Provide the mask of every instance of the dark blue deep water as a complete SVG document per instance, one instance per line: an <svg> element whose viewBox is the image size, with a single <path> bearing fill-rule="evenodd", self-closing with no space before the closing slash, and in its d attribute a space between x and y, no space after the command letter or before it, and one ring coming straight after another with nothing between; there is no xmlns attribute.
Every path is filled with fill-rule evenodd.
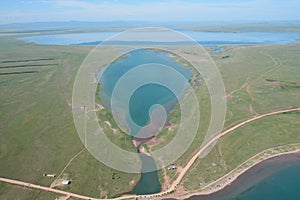
<svg viewBox="0 0 300 200"><path fill-rule="evenodd" d="M193 197L192 200L300 200L300 159L298 155L298 158L288 159L281 159L278 161L266 161L263 165L256 167L244 175L237 181L223 191L216 194L205 197ZM191 37L200 44L206 46L254 45L261 44L287 44L298 43L300 38L300 33L278 32L255 32L233 33L210 32L183 31L183 33ZM135 52L133 57L129 56L114 63L106 70L105 75L101 81L102 85L102 91L101 95L108 108L112 90L117 80L127 71L140 64L153 62L170 65L183 74L187 78L191 77L191 72L181 67L181 65L169 57L167 53L145 50ZM134 96L130 102L130 108L132 117L138 125L144 125L148 122L149 116L147 111L152 104L163 104L167 109L171 109L176 103L175 96L166 88L155 85L148 85L143 87L132 96ZM34 36L19 38L20 40L36 42L40 44L59 45L97 45L108 37L118 32L100 32L98 33L80 33ZM156 171L151 173L143 174L139 183L132 192L140 194L145 194L158 192L160 188ZM216 53L223 50L218 48L212 51ZM131 134L134 135L139 130L132 130ZM147 158L150 163L151 157ZM184 45L182 44L173 44L176 45Z"/></svg>
<svg viewBox="0 0 300 200"><path fill-rule="evenodd" d="M295 155L290 155L272 159L265 162L255 167L243 175L235 182L230 186L225 189L225 190L215 194L207 196L196 196L191 198L190 200L300 200L300 154L293 154Z"/></svg>
<svg viewBox="0 0 300 200"><path fill-rule="evenodd" d="M137 194L151 194L159 192L161 189L161 187L158 176L157 171L151 171L153 172L148 172L142 173L141 179L140 180L133 190L132 193ZM153 159L147 155L141 154L141 159L143 163L143 169L155 167L155 163Z"/></svg>

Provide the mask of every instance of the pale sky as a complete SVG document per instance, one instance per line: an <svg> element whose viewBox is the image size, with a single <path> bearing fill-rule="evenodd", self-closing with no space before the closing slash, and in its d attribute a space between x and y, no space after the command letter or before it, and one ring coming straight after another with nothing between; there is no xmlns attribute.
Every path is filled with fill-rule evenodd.
<svg viewBox="0 0 300 200"><path fill-rule="evenodd" d="M164 21L241 21L261 21L284 20L300 20L300 0L122 0L68 0L0 0L0 24L24 22L55 21L68 21L72 20L81 21L128 21L132 20L137 21L151 21L155 22Z"/></svg>

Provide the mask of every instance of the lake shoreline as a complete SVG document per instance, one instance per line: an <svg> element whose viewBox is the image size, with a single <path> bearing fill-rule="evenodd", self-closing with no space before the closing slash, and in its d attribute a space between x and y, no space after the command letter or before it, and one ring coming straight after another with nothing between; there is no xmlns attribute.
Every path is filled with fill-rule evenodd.
<svg viewBox="0 0 300 200"><path fill-rule="evenodd" d="M300 161L300 149L298 149L293 151L287 152L285 152L267 157L267 158L256 163L252 166L244 170L238 174L233 178L225 185L214 190L207 192L192 192L185 194L185 195L172 198L168 198L171 199L178 199L199 200L209 200L223 196L226 194L231 193L231 192L239 187L241 182L246 181L258 171L264 168L272 163L273 164L280 164L285 162L296 161Z"/></svg>

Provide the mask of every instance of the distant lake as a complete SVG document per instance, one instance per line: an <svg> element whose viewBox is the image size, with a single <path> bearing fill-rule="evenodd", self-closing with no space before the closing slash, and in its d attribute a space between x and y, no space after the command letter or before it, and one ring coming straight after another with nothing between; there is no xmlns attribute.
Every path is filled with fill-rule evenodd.
<svg viewBox="0 0 300 200"><path fill-rule="evenodd" d="M273 44L290 44L299 42L300 37L300 33L296 32L249 32L235 33L213 32L206 32L190 31L184 30L180 32L192 38L200 44L206 46L220 46L243 45ZM47 35L24 37L18 38L19 40L28 41L34 42L39 44L54 45L89 45L91 46L100 44L101 42L114 35L120 32L94 32L92 33L79 33L65 34ZM157 45L172 45L166 42L162 42ZM171 44L174 45L186 45L186 43L182 43L178 42L177 44Z"/></svg>

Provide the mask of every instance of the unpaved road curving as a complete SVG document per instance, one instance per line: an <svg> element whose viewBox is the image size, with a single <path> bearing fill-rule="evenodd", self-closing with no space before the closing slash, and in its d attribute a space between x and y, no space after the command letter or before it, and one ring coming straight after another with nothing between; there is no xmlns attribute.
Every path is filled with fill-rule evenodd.
<svg viewBox="0 0 300 200"><path fill-rule="evenodd" d="M207 148L215 142L220 138L226 135L240 127L244 126L244 125L259 119L269 116L284 113L296 111L300 111L300 107L296 107L298 108L294 108L288 109L275 111L259 115L256 116L242 122L224 131L218 135L213 138L208 142L192 157L184 168L180 171L179 175L174 182L173 182L168 190L156 194L148 195L126 195L121 197L115 198L113 199L116 200L120 200L134 198L142 196L147 198L158 197L165 195L175 190L185 175L200 155L207 150ZM0 181L11 184L18 185L31 188L36 189L47 191L71 197L88 200L102 200L100 199L86 196L73 193L47 187L16 180L4 178L0 178Z"/></svg>

